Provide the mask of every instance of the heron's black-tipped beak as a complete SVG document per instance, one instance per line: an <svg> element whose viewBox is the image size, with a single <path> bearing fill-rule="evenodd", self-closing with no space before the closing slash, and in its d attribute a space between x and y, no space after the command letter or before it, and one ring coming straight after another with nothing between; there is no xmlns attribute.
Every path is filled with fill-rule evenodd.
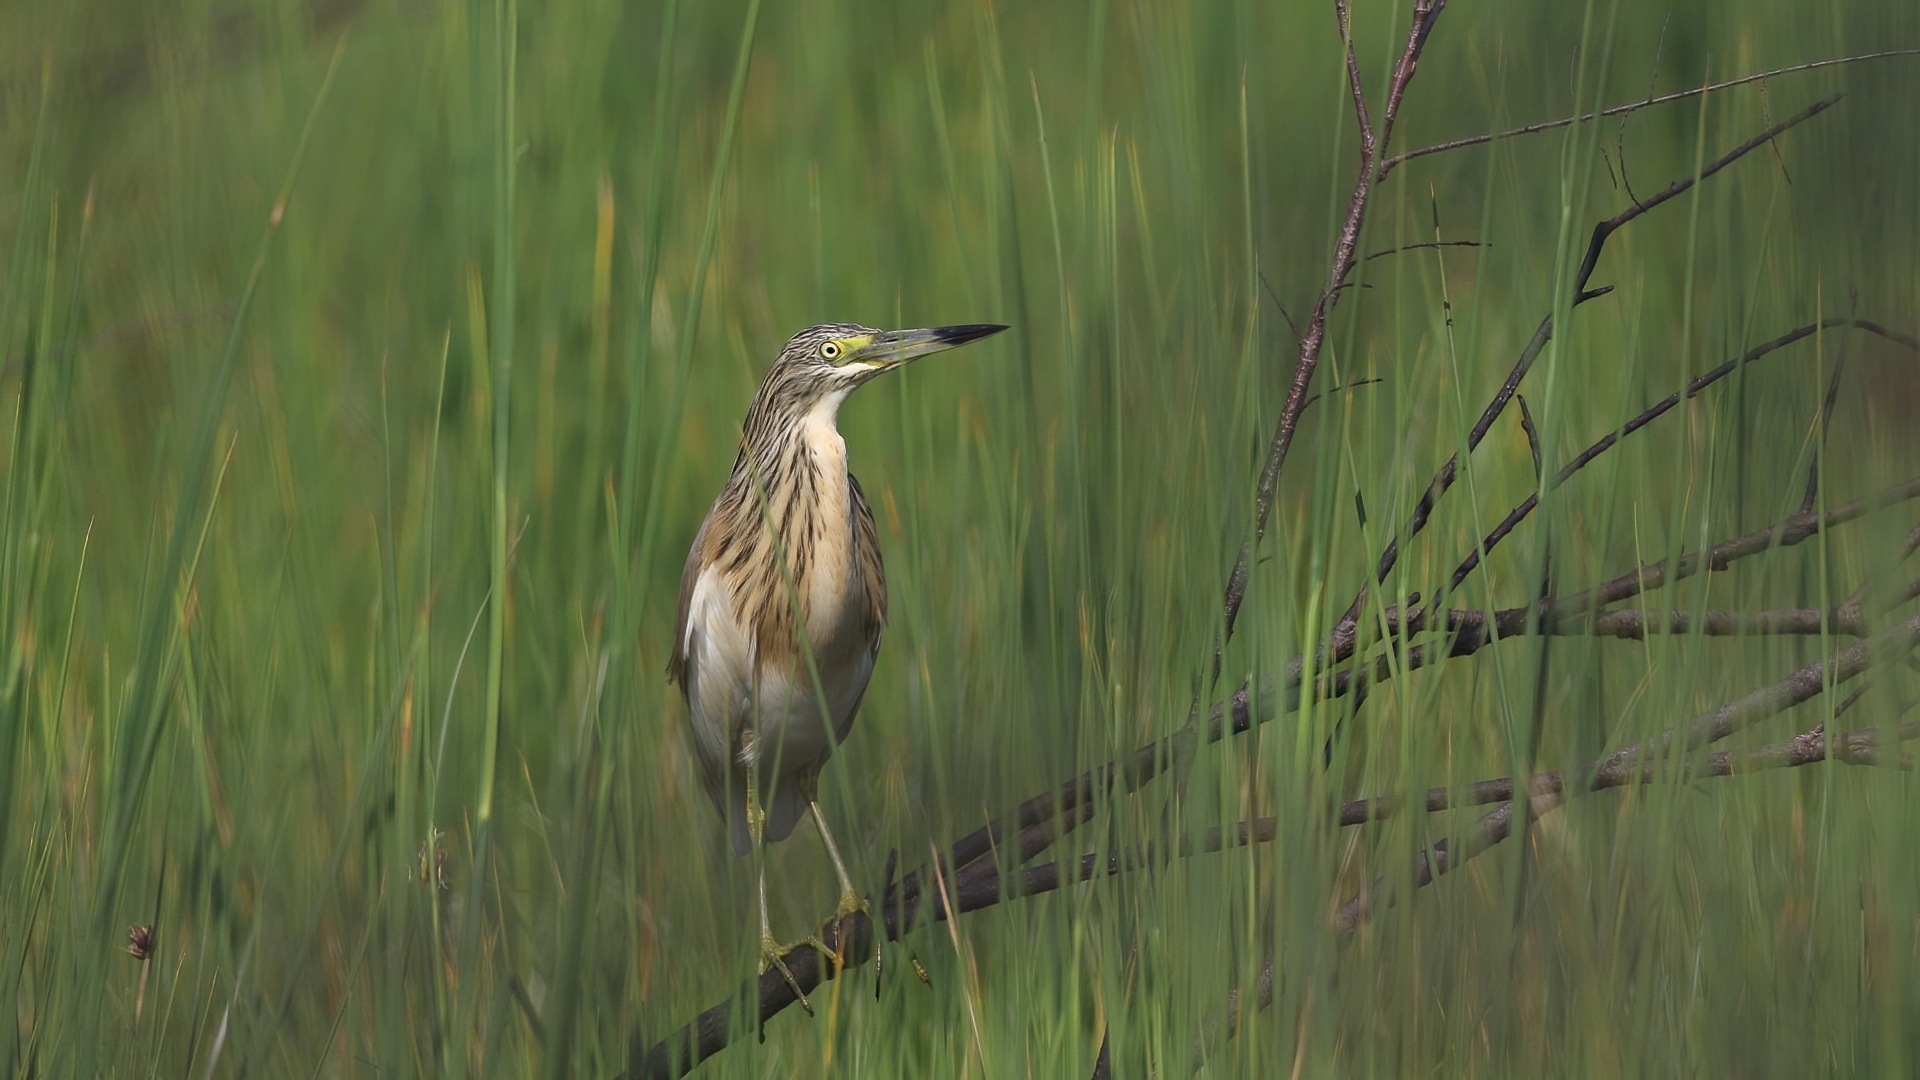
<svg viewBox="0 0 1920 1080"><path fill-rule="evenodd" d="M864 365L875 374L897 367L919 357L957 347L1008 329L1004 324L965 324L952 326L883 332L875 335L851 357L849 362Z"/></svg>
<svg viewBox="0 0 1920 1080"><path fill-rule="evenodd" d="M924 332L932 335L942 343L942 347L953 347L996 334L1009 328L1002 324L965 324L935 328ZM911 331L907 333L919 333Z"/></svg>

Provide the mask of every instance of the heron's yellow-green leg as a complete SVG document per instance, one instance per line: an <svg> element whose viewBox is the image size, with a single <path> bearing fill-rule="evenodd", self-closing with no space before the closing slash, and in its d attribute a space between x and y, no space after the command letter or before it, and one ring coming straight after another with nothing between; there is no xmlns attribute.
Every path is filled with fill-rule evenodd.
<svg viewBox="0 0 1920 1080"><path fill-rule="evenodd" d="M837 876L842 892L836 914L836 919L844 919L854 913L871 911L867 901L859 895L852 883L836 844L817 801L809 795L807 801Z"/></svg>
<svg viewBox="0 0 1920 1080"><path fill-rule="evenodd" d="M753 769L748 769L746 786L748 827L758 866L758 901L760 925L759 956L759 972L763 975L770 970L777 970L795 995L798 1003L809 1016L813 1015L811 1004L783 957L800 946L810 944L824 952L824 946L813 936L786 947L778 943L771 933L766 884L764 827L766 815L759 802L756 777Z"/></svg>
<svg viewBox="0 0 1920 1080"><path fill-rule="evenodd" d="M840 937L837 925L855 912L870 913L870 906L854 887L823 814L816 800L809 793L808 804L834 868L842 890L836 914L836 937ZM876 976L876 994L878 990L878 973L881 969L882 947L885 939L880 927L874 926L874 935ZM909 962L922 984L930 985L930 979L917 957L909 952Z"/></svg>

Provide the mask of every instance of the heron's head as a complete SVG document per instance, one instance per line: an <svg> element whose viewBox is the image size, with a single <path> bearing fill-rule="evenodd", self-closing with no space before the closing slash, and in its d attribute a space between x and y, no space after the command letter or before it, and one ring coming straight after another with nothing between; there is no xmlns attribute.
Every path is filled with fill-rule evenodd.
<svg viewBox="0 0 1920 1080"><path fill-rule="evenodd" d="M838 403L845 395L874 377L926 355L950 349L1007 329L998 324L972 324L909 330L882 330L850 323L814 325L795 334L783 348L766 376L761 397L777 396L801 414L825 402Z"/></svg>

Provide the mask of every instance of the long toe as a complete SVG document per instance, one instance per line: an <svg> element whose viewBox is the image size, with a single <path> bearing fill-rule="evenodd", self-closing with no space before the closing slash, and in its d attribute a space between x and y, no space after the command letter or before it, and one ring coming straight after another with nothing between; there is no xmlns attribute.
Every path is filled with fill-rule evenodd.
<svg viewBox="0 0 1920 1080"><path fill-rule="evenodd" d="M810 1002L785 961L785 957L799 948L809 945L820 947L817 939L807 939L789 946L782 946L769 935L761 938L759 949L759 970L761 975L776 969L796 997L798 1003L810 1018L814 1015Z"/></svg>

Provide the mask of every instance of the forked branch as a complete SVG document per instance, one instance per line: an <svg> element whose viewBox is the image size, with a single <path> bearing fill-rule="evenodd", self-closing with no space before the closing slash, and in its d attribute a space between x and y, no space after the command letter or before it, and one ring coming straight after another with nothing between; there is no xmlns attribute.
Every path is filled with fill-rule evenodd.
<svg viewBox="0 0 1920 1080"><path fill-rule="evenodd" d="M1280 474L1291 445L1323 349L1328 316L1355 267L1357 248L1377 177L1378 156L1388 146L1402 101L1434 24L1445 7L1447 0L1416 0L1405 47L1396 65L1378 130L1369 111L1351 39L1349 14L1345 0L1334 0L1346 58L1347 71L1360 139L1360 163L1328 277L1307 320L1289 390L1256 487L1254 528L1251 542L1243 543L1230 572L1223 602L1221 636L1215 651L1212 677L1217 680L1247 587L1251 554L1265 537Z"/></svg>
<svg viewBox="0 0 1920 1080"><path fill-rule="evenodd" d="M1664 190L1596 224L1572 285L1569 311L1608 293L1612 287L1587 288L1607 241L1616 231L1708 178L1774 138L1838 102L1842 95L1833 95L1772 126L1703 167L1696 175L1676 180ZM1466 452L1471 455L1503 413L1553 334L1554 315L1544 316L1519 358L1468 434ZM1390 539L1381 555L1372 581L1385 583L1398 561L1403 539L1410 539L1424 530L1439 499L1445 495L1458 477L1460 455L1457 451L1441 467L1416 504L1402 533ZM1318 652L1316 667L1350 658L1357 645L1358 623L1368 590L1364 585L1357 593Z"/></svg>

